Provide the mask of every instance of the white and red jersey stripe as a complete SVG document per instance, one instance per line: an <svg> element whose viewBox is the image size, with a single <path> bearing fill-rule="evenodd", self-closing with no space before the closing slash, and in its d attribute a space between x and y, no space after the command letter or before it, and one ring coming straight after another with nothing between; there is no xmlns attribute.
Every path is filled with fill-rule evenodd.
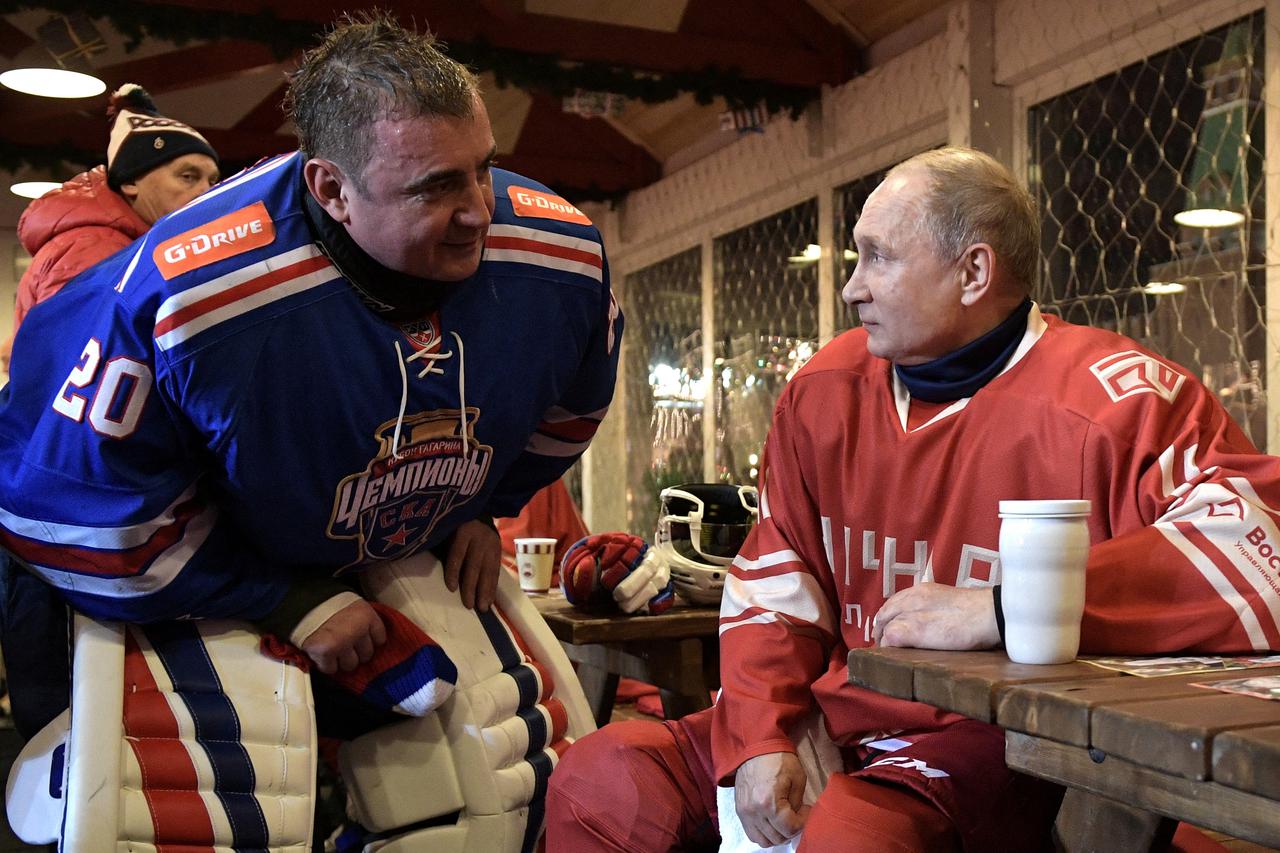
<svg viewBox="0 0 1280 853"><path fill-rule="evenodd" d="M340 278L341 274L315 244L308 244L264 259L173 295L164 300L157 312L154 335L158 349L167 350L229 320Z"/></svg>
<svg viewBox="0 0 1280 853"><path fill-rule="evenodd" d="M217 509L198 497L194 484L155 517L128 526L98 527L43 522L0 509L0 542L54 586L87 594L118 598L132 598L158 592L171 583L206 539L218 517Z"/></svg>
<svg viewBox="0 0 1280 853"><path fill-rule="evenodd" d="M561 407L554 407L546 412L526 446L526 451L546 456L561 457L575 456L585 451L608 411L607 407L585 414L577 414Z"/></svg>
<svg viewBox="0 0 1280 853"><path fill-rule="evenodd" d="M489 227L483 257L483 261L518 263L578 274L599 282L603 281L604 258L601 244L597 241L519 225L494 224Z"/></svg>

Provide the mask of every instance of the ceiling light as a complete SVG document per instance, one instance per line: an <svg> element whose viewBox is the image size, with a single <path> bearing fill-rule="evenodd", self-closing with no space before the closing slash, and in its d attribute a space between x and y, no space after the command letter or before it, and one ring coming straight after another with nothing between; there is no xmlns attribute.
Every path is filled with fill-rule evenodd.
<svg viewBox="0 0 1280 853"><path fill-rule="evenodd" d="M61 69L41 68L23 68L7 71L0 75L0 85L28 94L46 97L63 98L80 98L91 97L102 93L106 88L105 83L96 77L83 73Z"/></svg>
<svg viewBox="0 0 1280 853"><path fill-rule="evenodd" d="M1237 211L1218 208L1194 208L1176 213L1173 218L1176 223L1187 227L1208 229L1230 227L1239 225L1245 221L1244 215Z"/></svg>
<svg viewBox="0 0 1280 853"><path fill-rule="evenodd" d="M39 198L48 192L61 186L61 184L56 182L42 181L25 181L12 184L10 188L11 192L21 197L34 199Z"/></svg>
<svg viewBox="0 0 1280 853"><path fill-rule="evenodd" d="M810 263L818 261L821 257L822 252L821 247L817 244L809 243L801 254L789 256L788 261L792 263Z"/></svg>
<svg viewBox="0 0 1280 853"><path fill-rule="evenodd" d="M1186 286L1179 282L1167 282L1153 281L1144 285L1141 289L1144 294L1157 296L1162 295L1170 295L1185 292Z"/></svg>

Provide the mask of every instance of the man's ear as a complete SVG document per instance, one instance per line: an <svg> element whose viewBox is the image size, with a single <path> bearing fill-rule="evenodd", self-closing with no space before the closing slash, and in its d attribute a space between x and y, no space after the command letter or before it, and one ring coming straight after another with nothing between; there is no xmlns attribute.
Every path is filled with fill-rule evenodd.
<svg viewBox="0 0 1280 853"><path fill-rule="evenodd" d="M347 181L340 167L334 162L321 158L311 158L304 165L304 182L312 197L329 216L341 224L346 224L349 220L347 200L344 191Z"/></svg>
<svg viewBox="0 0 1280 853"><path fill-rule="evenodd" d="M995 253L990 244L976 243L968 247L958 262L961 291L961 301L964 306L970 307L976 304L991 290L995 278L997 261Z"/></svg>
<svg viewBox="0 0 1280 853"><path fill-rule="evenodd" d="M120 184L119 192L132 207L136 203L139 191L137 184L134 182Z"/></svg>

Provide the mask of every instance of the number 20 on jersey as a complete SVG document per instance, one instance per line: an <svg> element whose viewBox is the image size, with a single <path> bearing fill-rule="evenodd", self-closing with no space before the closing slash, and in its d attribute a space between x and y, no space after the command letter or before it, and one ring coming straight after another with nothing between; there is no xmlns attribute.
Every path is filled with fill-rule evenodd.
<svg viewBox="0 0 1280 853"><path fill-rule="evenodd" d="M146 364L127 357L115 357L102 364L101 343L92 337L85 345L78 363L71 371L52 404L54 411L76 422L83 422L87 407L89 424L98 433L117 439L125 438L135 431L153 384L153 373ZM87 390L96 383L96 390Z"/></svg>

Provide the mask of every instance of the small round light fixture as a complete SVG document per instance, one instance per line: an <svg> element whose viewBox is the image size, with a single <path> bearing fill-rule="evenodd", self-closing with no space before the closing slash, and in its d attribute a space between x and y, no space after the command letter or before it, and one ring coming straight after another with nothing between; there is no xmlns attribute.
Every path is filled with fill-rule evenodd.
<svg viewBox="0 0 1280 853"><path fill-rule="evenodd" d="M821 247L817 244L809 243L801 254L789 256L788 261L794 264L806 264L816 262L821 258L822 252Z"/></svg>
<svg viewBox="0 0 1280 853"><path fill-rule="evenodd" d="M28 94L45 97L62 98L82 98L95 96L105 91L106 85L102 80L87 74L61 69L39 68L25 68L10 70L0 74L0 85Z"/></svg>
<svg viewBox="0 0 1280 853"><path fill-rule="evenodd" d="M1157 296L1177 294L1185 292L1186 286L1179 282L1168 282L1152 281L1144 285L1141 289L1144 294Z"/></svg>
<svg viewBox="0 0 1280 853"><path fill-rule="evenodd" d="M12 193L21 197L34 199L39 198L48 192L61 186L61 184L56 182L42 181L26 181L15 183L11 185L10 190Z"/></svg>
<svg viewBox="0 0 1280 853"><path fill-rule="evenodd" d="M1208 229L1231 227L1239 225L1245 221L1244 215L1238 211L1216 208L1195 208L1178 212L1173 217L1175 222L1186 227Z"/></svg>

